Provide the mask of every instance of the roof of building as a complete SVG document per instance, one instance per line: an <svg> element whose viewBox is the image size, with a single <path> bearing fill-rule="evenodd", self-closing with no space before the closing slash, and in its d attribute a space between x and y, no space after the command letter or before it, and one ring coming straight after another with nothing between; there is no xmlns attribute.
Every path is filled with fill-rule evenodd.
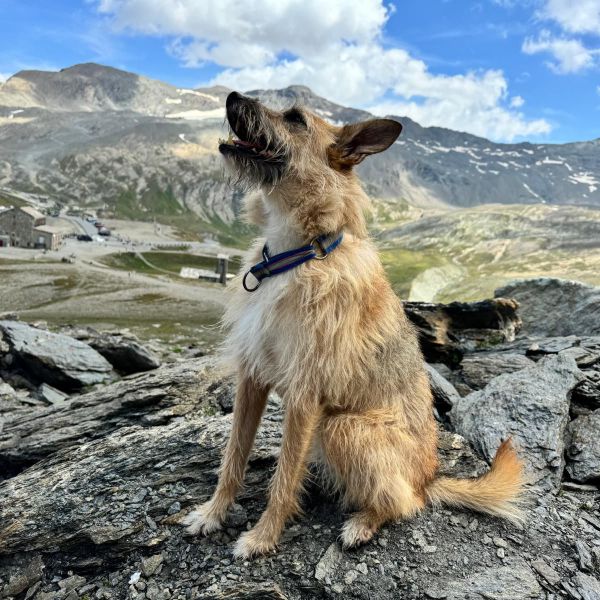
<svg viewBox="0 0 600 600"><path fill-rule="evenodd" d="M50 226L45 225L41 225L33 228L34 231L38 231L46 233L57 234L61 233L61 231L57 228Z"/></svg>
<svg viewBox="0 0 600 600"><path fill-rule="evenodd" d="M23 207L18 207L19 209L29 215L35 219L42 219L46 217L40 212L34 208L33 207L25 206L21 206Z"/></svg>

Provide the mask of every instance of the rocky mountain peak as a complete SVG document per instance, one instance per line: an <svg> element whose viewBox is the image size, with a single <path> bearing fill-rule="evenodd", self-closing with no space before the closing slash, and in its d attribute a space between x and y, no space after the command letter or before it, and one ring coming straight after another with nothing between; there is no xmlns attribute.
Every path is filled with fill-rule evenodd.
<svg viewBox="0 0 600 600"><path fill-rule="evenodd" d="M233 219L232 193L223 193L221 181L206 180L206 173L214 173L218 157L216 141L222 132L225 99L230 90L221 86L193 89L179 88L129 72L87 62L58 72L24 71L13 76L0 89L0 122L0 185L16 192L36 189L53 199L69 202L70 195L92 205L114 203L120 194L146 189L139 181L161 181L161 190L174 189L180 204L209 219L216 217L229 224ZM398 141L387 151L363 163L358 171L371 197L412 204L422 208L452 206L469 207L485 204L560 204L600 207L600 140L565 144L501 143L441 127L424 127L404 116L399 117L404 129ZM334 103L300 84L280 89L258 89L245 92L276 108L285 108L298 101L332 123L341 124L372 118L370 112Z"/></svg>

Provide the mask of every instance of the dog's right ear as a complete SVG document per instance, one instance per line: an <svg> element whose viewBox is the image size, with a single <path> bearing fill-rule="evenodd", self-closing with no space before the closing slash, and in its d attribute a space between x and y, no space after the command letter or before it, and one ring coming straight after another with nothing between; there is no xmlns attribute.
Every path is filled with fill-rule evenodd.
<svg viewBox="0 0 600 600"><path fill-rule="evenodd" d="M397 121L390 119L373 119L371 120L344 126L339 133L337 141L329 150L329 160L332 167L341 170L348 169L364 160L367 156L384 151L398 138L402 130L402 125Z"/></svg>

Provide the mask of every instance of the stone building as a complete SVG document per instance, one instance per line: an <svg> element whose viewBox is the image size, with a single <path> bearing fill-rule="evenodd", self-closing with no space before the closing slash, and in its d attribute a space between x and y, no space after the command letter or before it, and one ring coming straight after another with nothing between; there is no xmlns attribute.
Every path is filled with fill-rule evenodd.
<svg viewBox="0 0 600 600"><path fill-rule="evenodd" d="M59 231L47 225L45 216L32 207L25 206L23 207L16 207L0 212L0 237L4 240L9 239L11 246L27 248L42 248L52 250L58 249L61 243L61 235Z"/></svg>

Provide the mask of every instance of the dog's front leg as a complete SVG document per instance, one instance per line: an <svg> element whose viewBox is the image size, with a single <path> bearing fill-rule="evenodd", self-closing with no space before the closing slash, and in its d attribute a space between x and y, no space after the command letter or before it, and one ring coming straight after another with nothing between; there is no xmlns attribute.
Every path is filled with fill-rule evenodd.
<svg viewBox="0 0 600 600"><path fill-rule="evenodd" d="M276 545L287 519L300 512L299 494L305 474L307 457L315 431L321 416L321 410L317 403L310 405L291 404L287 406L284 422L282 444L279 460L270 487L269 501L266 509L253 529L241 535L234 548L234 556L246 558L271 551Z"/></svg>
<svg viewBox="0 0 600 600"><path fill-rule="evenodd" d="M210 500L199 506L187 516L183 523L188 526L187 532L193 534L200 533L207 534L220 528L229 507L233 504L235 497L241 486L247 462L266 403L269 389L257 383L242 371L239 375L233 413L232 431L223 456L218 484L213 496Z"/></svg>

